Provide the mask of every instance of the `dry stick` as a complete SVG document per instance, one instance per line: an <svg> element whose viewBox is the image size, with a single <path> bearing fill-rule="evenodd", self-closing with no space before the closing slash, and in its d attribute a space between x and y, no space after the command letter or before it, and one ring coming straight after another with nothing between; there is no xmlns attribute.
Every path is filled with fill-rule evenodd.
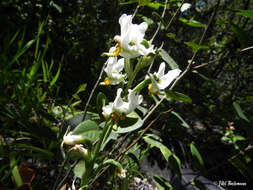
<svg viewBox="0 0 253 190"><path fill-rule="evenodd" d="M190 62L189 63L186 68L180 76L175 80L170 88L170 90L172 90L178 81L189 71L192 64L196 56L197 56L198 50L193 54L193 55ZM208 29L213 20L216 13L216 11L218 6L216 6L214 11L213 12L211 17L208 23L208 24L205 29L200 40L199 45L201 45L206 35Z"/></svg>
<svg viewBox="0 0 253 190"><path fill-rule="evenodd" d="M193 67L193 69L198 69L205 66L209 65L209 64L217 62L223 59L227 56L229 52L227 52L224 56L214 60L210 61L206 63L203 63L199 65Z"/></svg>
<svg viewBox="0 0 253 190"><path fill-rule="evenodd" d="M157 117L149 123L149 124L138 137L134 142L130 144L127 148L116 157L115 160L120 160L124 154L132 148L144 135L151 126L159 119L161 115L166 114L172 111L172 108L164 112L159 113Z"/></svg>
<svg viewBox="0 0 253 190"><path fill-rule="evenodd" d="M126 149L118 154L114 159L115 160L119 161L124 155L127 152L140 140L151 126L159 119L162 114L164 114L168 113L172 111L172 109L170 109L164 112L159 113L159 115L153 120L149 123L149 124L143 131L137 139L135 139L135 141L129 145ZM112 165L109 165L107 166L97 175L95 177L91 182L89 185L89 187L92 186L93 183L106 171L107 171L107 169Z"/></svg>
<svg viewBox="0 0 253 190"><path fill-rule="evenodd" d="M92 98L96 88L97 88L98 85L100 80L101 80L102 75L104 71L106 64L105 62L100 72L100 74L93 88L89 97L85 106L84 112L82 120L83 122L85 119L85 118L88 108L89 104L91 100L91 98Z"/></svg>
<svg viewBox="0 0 253 190"><path fill-rule="evenodd" d="M64 160L62 165L61 166L60 172L59 173L53 186L52 190L55 190L58 182L63 171L65 165L69 157L69 154L67 154L66 158Z"/></svg>
<svg viewBox="0 0 253 190"><path fill-rule="evenodd" d="M245 48L241 50L239 51L242 52L252 49L253 49L253 46Z"/></svg>
<svg viewBox="0 0 253 190"><path fill-rule="evenodd" d="M158 33L160 29L161 23L160 21L158 24L158 26L153 36L150 41L151 44L152 42ZM165 12L167 8L167 6L168 0L166 0L165 3L165 4L162 15L161 14L161 18L163 18L165 14Z"/></svg>
<svg viewBox="0 0 253 190"><path fill-rule="evenodd" d="M171 19L169 23L166 27L165 30L169 30L168 29L172 23L172 22L177 14L181 8L184 2L184 0L182 0L181 5L180 5Z"/></svg>
<svg viewBox="0 0 253 190"><path fill-rule="evenodd" d="M79 162L81 159L80 159L78 160L77 160L72 164L64 177L58 185L56 189L56 190L60 189L64 182L70 174L70 173Z"/></svg>

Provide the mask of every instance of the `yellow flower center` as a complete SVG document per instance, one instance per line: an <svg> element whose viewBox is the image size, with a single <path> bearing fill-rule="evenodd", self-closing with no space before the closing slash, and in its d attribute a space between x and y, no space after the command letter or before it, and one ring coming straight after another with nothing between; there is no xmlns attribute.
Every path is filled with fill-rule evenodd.
<svg viewBox="0 0 253 190"><path fill-rule="evenodd" d="M116 50L112 53L104 53L104 55L111 57L117 57L120 53L121 49L121 45L120 41L116 40L115 41L117 44Z"/></svg>
<svg viewBox="0 0 253 190"><path fill-rule="evenodd" d="M104 81L105 85L109 85L110 83L110 81L108 77L106 77Z"/></svg>
<svg viewBox="0 0 253 190"><path fill-rule="evenodd" d="M157 95L159 92L158 91L154 92L152 86L152 84L149 84L148 89L149 93L152 95Z"/></svg>

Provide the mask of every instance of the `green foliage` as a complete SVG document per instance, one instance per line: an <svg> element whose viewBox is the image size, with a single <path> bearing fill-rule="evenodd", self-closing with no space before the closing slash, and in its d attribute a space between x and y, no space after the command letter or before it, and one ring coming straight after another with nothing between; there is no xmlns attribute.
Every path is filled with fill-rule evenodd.
<svg viewBox="0 0 253 190"><path fill-rule="evenodd" d="M193 141L190 145L190 147L191 153L195 162L197 167L199 168L197 169L203 170L204 168L204 162L202 157L195 145Z"/></svg>

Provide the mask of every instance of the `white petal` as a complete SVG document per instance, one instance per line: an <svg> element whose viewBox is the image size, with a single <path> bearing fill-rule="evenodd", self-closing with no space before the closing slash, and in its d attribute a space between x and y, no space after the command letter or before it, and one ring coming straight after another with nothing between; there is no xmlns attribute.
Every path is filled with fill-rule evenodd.
<svg viewBox="0 0 253 190"><path fill-rule="evenodd" d="M185 3L181 6L180 11L183 12L191 8L191 4L189 3Z"/></svg>
<svg viewBox="0 0 253 190"><path fill-rule="evenodd" d="M120 58L122 59L119 59L115 65L114 64L113 70L118 71L116 72L121 72L123 70L124 66L124 58Z"/></svg>
<svg viewBox="0 0 253 190"><path fill-rule="evenodd" d="M113 104L113 108L118 108L122 106L124 102L123 101L121 97L122 90L120 87L117 91L117 95L115 99Z"/></svg>
<svg viewBox="0 0 253 190"><path fill-rule="evenodd" d="M159 69L157 73L155 73L153 74L157 76L156 77L160 79L163 75L164 77L165 67L165 62L162 62L159 67Z"/></svg>
<svg viewBox="0 0 253 190"><path fill-rule="evenodd" d="M103 110L102 114L105 116L109 116L113 111L112 110L112 106L113 106L111 102L109 105L103 107L102 110Z"/></svg>
<svg viewBox="0 0 253 190"><path fill-rule="evenodd" d="M158 83L157 82L158 87L162 90L169 86L172 81L177 77L178 77L181 72L181 70L179 69L173 69L175 70L170 70L168 73L161 77Z"/></svg>

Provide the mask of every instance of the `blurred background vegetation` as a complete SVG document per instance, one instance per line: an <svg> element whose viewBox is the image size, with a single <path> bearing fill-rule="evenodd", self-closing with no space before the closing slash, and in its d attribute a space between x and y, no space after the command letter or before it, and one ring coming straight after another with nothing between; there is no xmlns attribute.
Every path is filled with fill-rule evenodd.
<svg viewBox="0 0 253 190"><path fill-rule="evenodd" d="M159 17L164 9L164 1L139 1L131 0L127 1L105 0L65 0L59 1L43 0L2 0L0 4L0 135L0 186L12 189L19 184L15 173L20 172L20 163L26 163L35 173L35 178L29 182L29 188L40 189L51 189L63 161L60 150L65 120L83 110L91 90L106 59L100 55L114 45L113 36L119 33L118 19L122 13L132 14L138 4L142 2L135 18L135 23L146 21L149 25L145 39L150 39L157 27L158 22L162 22L160 31L154 42L157 48L164 42L163 47L178 64L182 71L186 67L194 52L198 50L197 56L191 70L177 85L175 90L190 97L192 101L184 102L178 100L165 102L154 116L172 106L175 114L163 115L151 132L156 133L163 141L181 160L182 167L190 166L200 171L202 166L194 165L190 150L190 145L193 140L204 160L205 170L201 173L213 181L226 180L246 182L249 190L253 179L252 143L253 137L253 58L252 49L244 49L253 46L253 0L206 0L184 1L192 4L191 9L177 15L169 29L165 29L178 7L179 0L168 0L168 10L163 18ZM201 36L212 14L214 15L202 45L198 45ZM113 90L103 87L98 87L110 97L114 97ZM155 152L149 151L151 159L160 159ZM94 111L96 98L93 99L88 110ZM156 62L158 66L163 59L158 58ZM146 146L143 140L139 145ZM137 133L130 137L135 137Z"/></svg>

